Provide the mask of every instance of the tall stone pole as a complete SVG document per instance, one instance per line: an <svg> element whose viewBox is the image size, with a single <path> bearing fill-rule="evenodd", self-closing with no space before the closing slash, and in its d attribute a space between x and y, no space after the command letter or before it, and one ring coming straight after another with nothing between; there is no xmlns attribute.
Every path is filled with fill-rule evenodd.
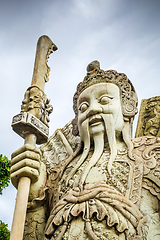
<svg viewBox="0 0 160 240"><path fill-rule="evenodd" d="M49 132L48 119L49 114L52 112L52 107L49 103L49 101L44 93L44 86L48 79L50 69L47 64L50 53L57 50L56 45L51 41L49 37L44 35L40 37L37 43L37 47L34 68L32 80L31 85L27 90L25 94L24 100L22 101L21 112L17 115L13 117L12 123L12 127L15 132L25 139L25 144L30 144L34 145L43 143L47 141ZM23 238L24 226L26 214L29 192L31 180L30 178L22 176L19 180L18 185L16 201L13 219L10 240L22 240Z"/></svg>

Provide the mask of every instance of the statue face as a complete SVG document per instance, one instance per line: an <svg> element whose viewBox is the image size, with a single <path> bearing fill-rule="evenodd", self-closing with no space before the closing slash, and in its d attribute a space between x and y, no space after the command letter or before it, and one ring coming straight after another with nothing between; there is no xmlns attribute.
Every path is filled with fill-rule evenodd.
<svg viewBox="0 0 160 240"><path fill-rule="evenodd" d="M89 132L91 136L105 130L104 119L103 121L102 115L107 115L111 114L112 116L114 128L115 130L122 131L123 125L123 117L121 107L120 94L118 86L112 83L101 83L91 86L83 91L80 95L78 99L78 125L80 136L82 136L83 128L83 123L88 120L89 124ZM107 126L108 128L111 126Z"/></svg>

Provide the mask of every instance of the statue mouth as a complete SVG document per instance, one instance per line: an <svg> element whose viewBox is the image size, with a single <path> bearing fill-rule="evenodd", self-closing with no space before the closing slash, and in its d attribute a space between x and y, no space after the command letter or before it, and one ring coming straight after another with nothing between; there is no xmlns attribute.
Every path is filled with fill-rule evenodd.
<svg viewBox="0 0 160 240"><path fill-rule="evenodd" d="M99 115L94 115L90 118L89 122L89 126L95 126L101 123L102 121L102 117Z"/></svg>

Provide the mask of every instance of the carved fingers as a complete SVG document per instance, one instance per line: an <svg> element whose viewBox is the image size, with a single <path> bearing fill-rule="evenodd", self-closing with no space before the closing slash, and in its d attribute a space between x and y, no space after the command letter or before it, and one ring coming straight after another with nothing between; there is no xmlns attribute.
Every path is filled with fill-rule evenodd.
<svg viewBox="0 0 160 240"><path fill-rule="evenodd" d="M22 177L28 177L31 179L32 183L35 183L38 179L40 171L40 153L39 149L34 146L29 144L26 144L20 148L12 154L11 159L11 180L14 186L17 188L19 179Z"/></svg>

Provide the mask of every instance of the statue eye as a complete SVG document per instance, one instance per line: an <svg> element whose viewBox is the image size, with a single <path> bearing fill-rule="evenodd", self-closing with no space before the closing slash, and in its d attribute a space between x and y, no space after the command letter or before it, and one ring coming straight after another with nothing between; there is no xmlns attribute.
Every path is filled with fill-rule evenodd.
<svg viewBox="0 0 160 240"><path fill-rule="evenodd" d="M86 111L89 106L87 103L82 103L79 108L79 109L82 113Z"/></svg>
<svg viewBox="0 0 160 240"><path fill-rule="evenodd" d="M99 100L99 104L100 103L103 105L108 104L113 97L106 96L102 96Z"/></svg>

